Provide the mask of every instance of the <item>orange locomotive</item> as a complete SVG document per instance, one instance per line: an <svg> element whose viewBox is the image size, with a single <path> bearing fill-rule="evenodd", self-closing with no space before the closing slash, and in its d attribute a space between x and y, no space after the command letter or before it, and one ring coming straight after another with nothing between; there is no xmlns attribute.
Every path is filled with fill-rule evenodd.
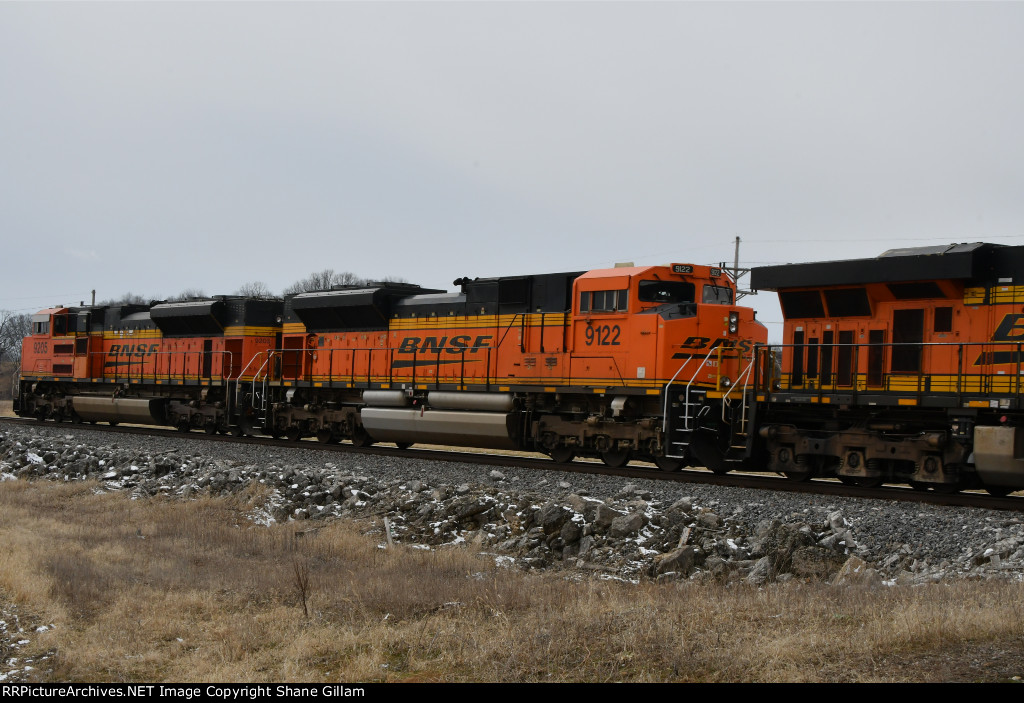
<svg viewBox="0 0 1024 703"><path fill-rule="evenodd" d="M171 424L183 430L203 428L208 432L226 431L234 425L233 384L253 376L243 368L248 360L279 345L280 303L221 296L213 299L148 305L135 304L49 308L33 316L32 335L24 340L17 407L20 414L62 420Z"/></svg>
<svg viewBox="0 0 1024 703"><path fill-rule="evenodd" d="M871 259L754 268L750 284L756 289L778 291L785 320L784 346L759 349L756 417L763 458L771 469L798 480L833 475L848 483L872 485L888 481L908 483L916 488L950 491L981 485L994 495L1024 488L1024 416L1022 398L1024 335L1024 246L965 244L893 250Z"/></svg>
<svg viewBox="0 0 1024 703"><path fill-rule="evenodd" d="M461 291L450 293L388 282L291 296L282 302L225 298L161 304L126 312L121 308L51 309L37 315L40 326L25 343L19 412L42 417L145 422L189 428L318 437L321 441L394 442L401 446L421 442L540 450L562 461L579 454L601 457L609 465L622 465L634 456L652 459L669 471L695 461L720 471L748 452L746 387L752 382L754 347L767 339L752 310L735 305L735 283L724 269L689 264L455 281ZM66 365L56 346L76 348Z"/></svg>

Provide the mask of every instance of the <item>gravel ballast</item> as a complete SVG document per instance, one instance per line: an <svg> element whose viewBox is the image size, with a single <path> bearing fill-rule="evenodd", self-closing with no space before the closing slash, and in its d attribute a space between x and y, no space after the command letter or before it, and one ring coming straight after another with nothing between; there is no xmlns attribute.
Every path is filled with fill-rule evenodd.
<svg viewBox="0 0 1024 703"><path fill-rule="evenodd" d="M257 481L271 489L272 499L257 520L280 522L348 518L360 521L383 541L386 520L395 542L430 548L469 542L513 569L574 569L620 579L745 581L753 584L798 579L877 586L961 578L1020 578L1024 573L1024 518L1019 514L977 509L787 493L720 486L477 465L305 448L229 444L182 436L113 435L69 425L42 428L5 426L0 431L0 478L7 479L99 480L110 490L124 490L141 497L162 494L188 498L199 493L229 494Z"/></svg>

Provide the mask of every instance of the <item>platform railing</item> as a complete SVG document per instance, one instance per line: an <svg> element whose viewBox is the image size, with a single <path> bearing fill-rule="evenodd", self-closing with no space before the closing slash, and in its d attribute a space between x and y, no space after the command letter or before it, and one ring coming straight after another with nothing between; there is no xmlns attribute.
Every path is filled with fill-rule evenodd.
<svg viewBox="0 0 1024 703"><path fill-rule="evenodd" d="M823 354L820 345L812 347L814 356L808 356L808 344L792 345L767 345L758 349L761 359L771 359L770 354L780 354L783 361L781 375L777 375L773 368L760 392L796 391L821 395L837 393L849 394L855 399L863 393L903 393L920 397L931 395L954 396L959 403L966 397L982 398L1020 396L1024 371L1024 341L1018 342L951 342L830 344ZM902 368L892 368L894 353L904 353L907 364ZM800 363L794 372L793 356L801 353ZM836 353L846 348L848 354Z"/></svg>

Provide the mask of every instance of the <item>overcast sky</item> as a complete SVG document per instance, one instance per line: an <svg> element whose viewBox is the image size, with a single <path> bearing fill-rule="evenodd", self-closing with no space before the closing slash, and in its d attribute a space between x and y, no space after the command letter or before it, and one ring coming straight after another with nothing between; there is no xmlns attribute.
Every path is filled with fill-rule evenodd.
<svg viewBox="0 0 1024 703"><path fill-rule="evenodd" d="M231 293L248 281L262 281L275 292L324 267L449 289L454 278L590 269L627 261L643 264L732 262L735 236L742 237L741 266L871 256L892 247L975 241L1024 245L1024 3L590 3L0 3L0 232L3 238L0 308L23 311L131 292L158 299L195 287L209 294ZM778 340L781 316L771 293L750 301Z"/></svg>

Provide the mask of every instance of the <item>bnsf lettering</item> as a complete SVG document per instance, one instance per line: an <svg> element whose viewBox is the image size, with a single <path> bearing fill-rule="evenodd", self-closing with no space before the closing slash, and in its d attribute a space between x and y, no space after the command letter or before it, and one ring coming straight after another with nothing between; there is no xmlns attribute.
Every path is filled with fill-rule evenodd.
<svg viewBox="0 0 1024 703"><path fill-rule="evenodd" d="M1000 323L992 336L992 341L1024 341L1024 314L1007 314Z"/></svg>
<svg viewBox="0 0 1024 703"><path fill-rule="evenodd" d="M690 336L680 346L685 349L702 349L720 347L724 349L738 349L744 353L752 350L752 343L748 340L739 340L724 338L719 338L712 342L710 338Z"/></svg>
<svg viewBox="0 0 1024 703"><path fill-rule="evenodd" d="M713 349L718 346L724 349L737 349L744 353L751 351L754 347L750 340L732 340L721 337L712 342L710 337L687 337L685 342L680 346L684 349Z"/></svg>
<svg viewBox="0 0 1024 703"><path fill-rule="evenodd" d="M398 353L439 353L443 351L449 353L460 353L468 350L472 353L477 353L481 348L491 348L490 340L494 339L491 335L477 336L470 345L471 336L466 335L457 335L450 339L446 336L438 337L407 337L402 340L397 350Z"/></svg>
<svg viewBox="0 0 1024 703"><path fill-rule="evenodd" d="M108 355L112 357L123 356L151 356L158 351L159 345L155 344L123 345L115 344L110 347Z"/></svg>

